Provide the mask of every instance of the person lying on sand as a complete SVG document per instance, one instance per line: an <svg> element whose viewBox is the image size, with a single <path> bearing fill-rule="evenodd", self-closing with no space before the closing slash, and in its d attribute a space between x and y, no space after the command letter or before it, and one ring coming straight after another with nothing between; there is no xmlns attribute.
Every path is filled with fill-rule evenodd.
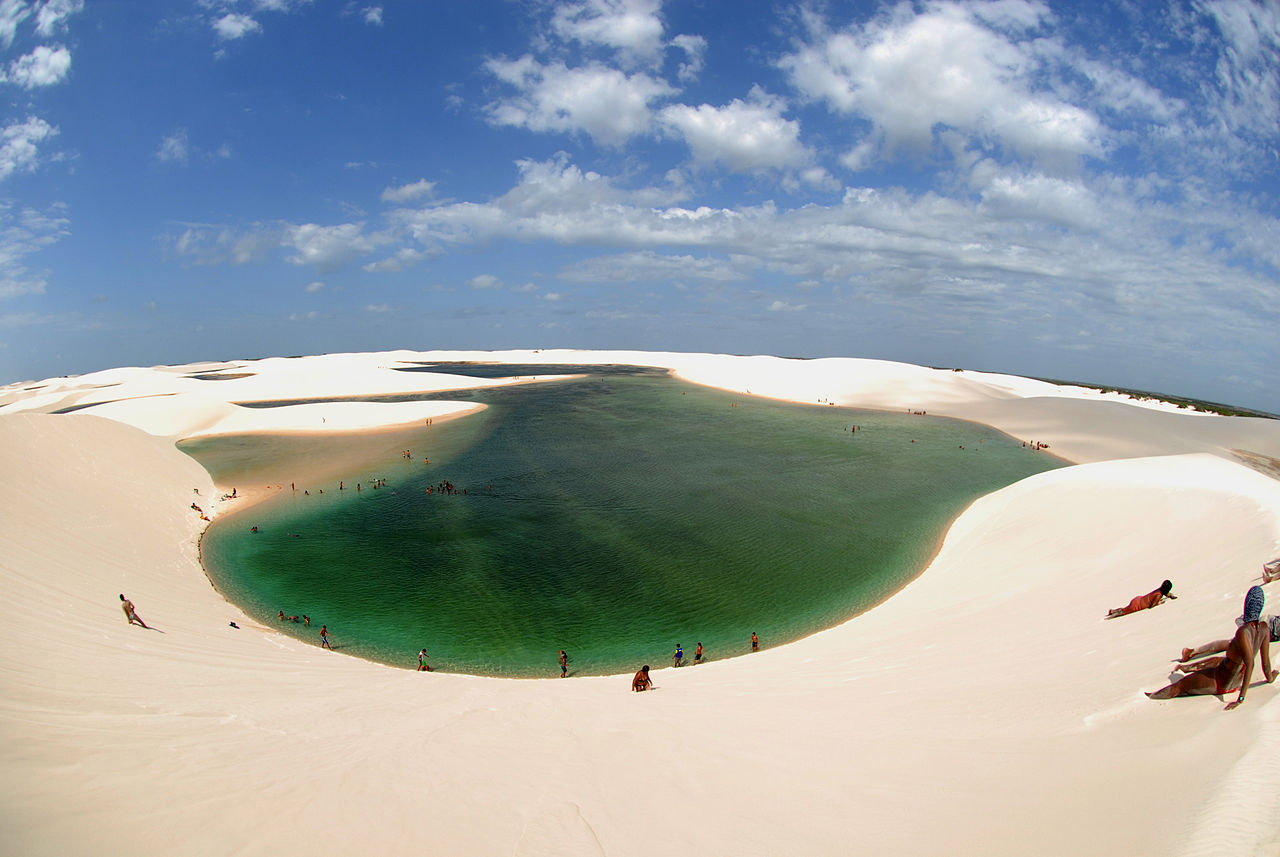
<svg viewBox="0 0 1280 857"><path fill-rule="evenodd" d="M653 688L653 683L649 675L650 666L646 664L634 675L632 686L633 691L641 692Z"/></svg>
<svg viewBox="0 0 1280 857"><path fill-rule="evenodd" d="M1169 699L1184 695L1225 694L1239 686L1239 697L1225 706L1225 710L1232 710L1244 702L1252 677L1255 656L1260 654L1266 683L1274 682L1277 674L1271 667L1269 650L1270 642L1269 629L1260 619L1265 596L1260 586L1253 586L1246 596L1243 623L1228 644L1222 658L1213 658L1202 667L1159 690L1146 694L1153 699Z"/></svg>
<svg viewBox="0 0 1280 857"><path fill-rule="evenodd" d="M1173 599L1177 597L1171 593L1172 585L1171 581L1165 580L1159 588L1147 594L1134 597L1127 606L1110 610L1106 618L1114 618L1119 616L1126 615L1156 606L1166 598Z"/></svg>

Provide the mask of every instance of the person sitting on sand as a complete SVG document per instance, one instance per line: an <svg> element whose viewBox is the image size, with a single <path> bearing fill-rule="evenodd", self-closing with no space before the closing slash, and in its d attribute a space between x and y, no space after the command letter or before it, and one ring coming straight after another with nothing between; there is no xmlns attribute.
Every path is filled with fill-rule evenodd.
<svg viewBox="0 0 1280 857"><path fill-rule="evenodd" d="M633 691L640 692L650 689L654 686L649 674L650 666L646 664L634 675L632 686Z"/></svg>
<svg viewBox="0 0 1280 857"><path fill-rule="evenodd" d="M137 623L145 629L150 629L141 618L136 614L133 603L120 593L119 597L122 603L122 608L129 624Z"/></svg>
<svg viewBox="0 0 1280 857"><path fill-rule="evenodd" d="M1184 695L1225 694L1239 686L1239 698L1225 706L1225 710L1232 710L1244 702L1252 678L1255 655L1260 654L1264 677L1267 683L1273 682L1278 674L1271 667L1269 651L1270 643L1269 628L1260 621L1265 596L1260 586L1253 586L1246 595L1243 622L1229 643L1222 658L1213 658L1202 667L1159 690L1146 695L1153 699L1170 699Z"/></svg>
<svg viewBox="0 0 1280 857"><path fill-rule="evenodd" d="M1159 588L1147 594L1134 597L1127 606L1110 610L1106 618L1113 618L1151 608L1162 602L1166 598L1175 600L1177 596L1171 594L1172 582L1166 579Z"/></svg>
<svg viewBox="0 0 1280 857"><path fill-rule="evenodd" d="M1210 665L1209 662L1188 663L1210 655L1219 654L1225 652L1230 643L1230 639L1223 639L1204 644L1193 648L1184 648L1179 659L1179 665L1174 669L1187 673ZM1270 643L1280 642L1280 615L1267 615L1262 618L1262 622L1269 630Z"/></svg>

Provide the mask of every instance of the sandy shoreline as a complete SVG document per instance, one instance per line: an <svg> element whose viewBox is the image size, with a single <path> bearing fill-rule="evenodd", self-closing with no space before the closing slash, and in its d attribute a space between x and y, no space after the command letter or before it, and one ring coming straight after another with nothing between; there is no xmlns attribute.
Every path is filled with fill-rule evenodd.
<svg viewBox="0 0 1280 857"><path fill-rule="evenodd" d="M123 370L0 390L0 575L15 611L0 631L2 789L0 843L8 854L90 854L112 841L142 853L300 853L317 848L487 854L928 854L1249 854L1279 850L1275 687L1258 684L1234 713L1212 697L1152 703L1141 694L1165 683L1179 648L1224 635L1263 562L1280 554L1280 483L1264 467L1280 457L1280 421L1206 416L1046 382L860 360L793 361L767 357L564 351L560 352L405 352ZM419 389L437 380L386 370L408 359L662 365L687 380L748 394L887 410L914 409L986 423L1017 438L1050 443L1050 452L1081 464L1036 476L977 501L953 524L929 569L886 603L838 627L760 654L657 675L658 693L633 696L619 676L536 682L406 672L323 652L278 634L227 625L245 619L206 584L195 551L201 523L189 507L193 487L213 493L210 477L172 445L175 438L253 420L230 402ZM1109 623L1101 615L1170 576L1178 601ZM344 426L382 425L371 403L345 403ZM125 625L116 593L127 592L156 633ZM251 376L212 382L187 377L214 370ZM1247 467L1232 450L1244 450L1265 466ZM40 413L88 403L74 414Z"/></svg>

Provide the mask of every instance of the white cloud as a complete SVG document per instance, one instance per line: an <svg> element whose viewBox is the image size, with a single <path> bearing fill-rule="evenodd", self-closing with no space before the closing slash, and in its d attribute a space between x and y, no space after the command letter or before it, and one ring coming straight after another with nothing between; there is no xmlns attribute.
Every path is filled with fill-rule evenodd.
<svg viewBox="0 0 1280 857"><path fill-rule="evenodd" d="M261 30L261 25L248 15L237 13L228 13L213 21L213 28L218 37L223 40L233 40L241 38L251 33Z"/></svg>
<svg viewBox="0 0 1280 857"><path fill-rule="evenodd" d="M353 223L327 227L314 224L293 225L286 228L282 242L283 247L292 247L296 252L287 259L290 263L312 265L322 270L332 270L361 254L371 251L381 242L379 238L363 235L363 225Z"/></svg>
<svg viewBox="0 0 1280 857"><path fill-rule="evenodd" d="M682 83L689 83L696 79L703 69L705 52L707 47L707 40L701 36L691 35L678 35L671 40L672 46L681 49L686 54L686 60L679 66L678 77Z"/></svg>
<svg viewBox="0 0 1280 857"><path fill-rule="evenodd" d="M163 138L156 152L156 158L161 161L171 161L186 164L189 158L189 150L188 133L185 128L180 128L173 134Z"/></svg>
<svg viewBox="0 0 1280 857"><path fill-rule="evenodd" d="M1032 81L1039 64L1034 40L1022 44L984 24L970 6L935 2L916 15L909 6L899 6L891 15L839 33L814 24L813 40L779 62L797 89L813 100L825 102L834 112L868 118L893 154L900 149L926 151L933 147L935 130L941 126L957 130L973 145L1010 148L1022 157L1065 168L1081 156L1102 154L1104 129L1092 113L1035 87ZM1016 9L1022 8L1027 26L1048 12L1038 4L1005 3L1003 20L1008 20Z"/></svg>
<svg viewBox="0 0 1280 857"><path fill-rule="evenodd" d="M667 128L679 134L690 147L696 161L706 163L719 162L734 172L751 172L772 169L789 169L805 165L812 157L799 140L800 122L781 118L785 103L755 87L746 101L736 99L720 108L705 104L695 108L687 105L673 105L663 109L660 119Z"/></svg>
<svg viewBox="0 0 1280 857"><path fill-rule="evenodd" d="M471 278L468 282L469 287L476 290L483 290L498 289L502 287L501 281L496 277L490 274L481 274Z"/></svg>
<svg viewBox="0 0 1280 857"><path fill-rule="evenodd" d="M60 46L53 48L38 45L32 52L10 63L7 79L27 89L56 84L62 81L70 70L71 56L67 49Z"/></svg>
<svg viewBox="0 0 1280 857"><path fill-rule="evenodd" d="M578 0L560 5L553 14L552 29L566 41L575 40L586 45L599 45L615 50L624 62L655 64L661 58L663 26L659 13L660 0Z"/></svg>
<svg viewBox="0 0 1280 857"><path fill-rule="evenodd" d="M7 50L13 43L18 25L31 14L31 7L23 0L0 0L0 46Z"/></svg>
<svg viewBox="0 0 1280 857"><path fill-rule="evenodd" d="M428 257L430 254L411 247L402 247L389 258L363 265L362 270L371 273L378 273L397 272L405 269Z"/></svg>
<svg viewBox="0 0 1280 857"><path fill-rule="evenodd" d="M38 35L45 38L52 36L64 26L67 18L83 10L84 6L84 0L47 0L38 8L35 28Z"/></svg>
<svg viewBox="0 0 1280 857"><path fill-rule="evenodd" d="M542 300L550 302L558 302L564 300L565 296L561 293L555 292L548 292L542 296Z"/></svg>
<svg viewBox="0 0 1280 857"><path fill-rule="evenodd" d="M560 279L583 283L657 281L682 279L721 282L743 281L748 278L747 270L755 266L736 264L720 258L686 255L665 255L649 250L592 257L568 266L557 273Z"/></svg>
<svg viewBox="0 0 1280 857"><path fill-rule="evenodd" d="M774 300L767 309L771 312L795 312L805 310L808 305L794 305L782 300Z"/></svg>
<svg viewBox="0 0 1280 857"><path fill-rule="evenodd" d="M0 180L4 180L16 172L34 170L37 164L39 145L58 133L57 129L38 117L29 117L25 122L10 124L0 132Z"/></svg>
<svg viewBox="0 0 1280 857"><path fill-rule="evenodd" d="M325 289L325 284L321 281L314 281L304 286L304 291L308 293L317 293Z"/></svg>
<svg viewBox="0 0 1280 857"><path fill-rule="evenodd" d="M1275 130L1280 123L1280 76L1276 71L1276 58L1280 51L1280 8L1274 3L1255 4L1241 0L1218 0L1202 4L1203 11L1212 18L1225 40L1217 66L1217 82L1222 96L1217 106L1231 127L1265 135L1274 142Z"/></svg>
<svg viewBox="0 0 1280 857"><path fill-rule="evenodd" d="M26 258L55 243L69 234L69 220L62 216L62 208L56 207L46 214L27 208L15 213L8 204L0 203L0 299L30 294L43 294L47 285L47 272L30 272L26 266Z"/></svg>
<svg viewBox="0 0 1280 857"><path fill-rule="evenodd" d="M368 312L375 313L389 313L395 311L395 307L385 303L381 304L376 304L366 305L364 309Z"/></svg>
<svg viewBox="0 0 1280 857"><path fill-rule="evenodd" d="M629 74L597 64L572 69L559 62L545 65L527 55L517 60L491 60L485 65L498 79L516 88L521 94L493 102L486 109L492 124L522 127L541 132L585 132L600 143L618 146L631 137L649 132L651 120L650 102L673 94L674 90L665 82L642 73Z"/></svg>
<svg viewBox="0 0 1280 857"><path fill-rule="evenodd" d="M418 181L397 187L388 187L382 191L381 198L383 202L400 203L408 202L424 196L430 195L436 183L423 179Z"/></svg>
<svg viewBox="0 0 1280 857"><path fill-rule="evenodd" d="M362 12L365 23L374 26L381 26L383 23L383 7L379 6L365 7Z"/></svg>

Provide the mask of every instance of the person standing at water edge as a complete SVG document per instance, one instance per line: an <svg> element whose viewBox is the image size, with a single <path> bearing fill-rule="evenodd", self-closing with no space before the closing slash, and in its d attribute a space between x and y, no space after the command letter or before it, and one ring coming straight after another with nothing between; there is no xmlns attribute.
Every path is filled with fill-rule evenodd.
<svg viewBox="0 0 1280 857"><path fill-rule="evenodd" d="M677 642L676 650L672 658L675 667L679 667L682 666L683 658L683 653L682 646Z"/></svg>
<svg viewBox="0 0 1280 857"><path fill-rule="evenodd" d="M653 688L653 684L649 674L650 667L646 664L636 673L633 679L633 691L640 692Z"/></svg>
<svg viewBox="0 0 1280 857"><path fill-rule="evenodd" d="M568 657L565 650L559 650L559 660L561 671L561 677L563 678L567 676L567 667Z"/></svg>
<svg viewBox="0 0 1280 857"><path fill-rule="evenodd" d="M136 614L133 603L120 593L119 597L122 603L122 608L129 624L136 622L145 629L150 629L141 618Z"/></svg>
<svg viewBox="0 0 1280 857"><path fill-rule="evenodd" d="M320 636L323 648L332 649L327 633L327 625L322 625Z"/></svg>
<svg viewBox="0 0 1280 857"><path fill-rule="evenodd" d="M428 655L424 649L420 650L418 657L419 661L418 671L430 671L431 668L427 662Z"/></svg>
<svg viewBox="0 0 1280 857"><path fill-rule="evenodd" d="M758 651L759 640L754 630L751 635L751 651L754 652Z"/></svg>
<svg viewBox="0 0 1280 857"><path fill-rule="evenodd" d="M698 665L702 662L704 651L702 643L698 642L696 645L694 665Z"/></svg>

